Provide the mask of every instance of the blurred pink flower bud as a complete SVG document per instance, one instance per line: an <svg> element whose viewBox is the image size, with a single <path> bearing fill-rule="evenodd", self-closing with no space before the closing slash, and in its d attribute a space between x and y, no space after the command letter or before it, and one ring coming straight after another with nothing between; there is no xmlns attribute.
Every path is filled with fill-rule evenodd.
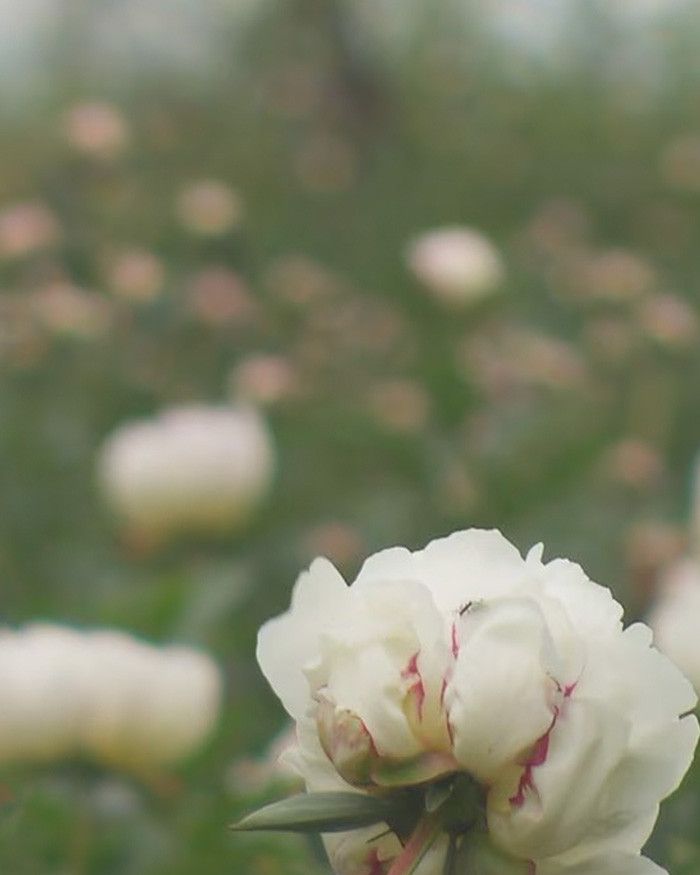
<svg viewBox="0 0 700 875"><path fill-rule="evenodd" d="M211 179L194 182L182 189L177 198L177 214L184 227L191 232L204 236L219 236L240 225L243 217L243 203L239 195L223 182Z"/></svg>
<svg viewBox="0 0 700 875"><path fill-rule="evenodd" d="M129 132L127 124L122 114L113 104L95 100L77 104L67 111L64 117L64 130L66 138L73 148L88 155L101 159L113 159L121 153L129 142Z"/></svg>

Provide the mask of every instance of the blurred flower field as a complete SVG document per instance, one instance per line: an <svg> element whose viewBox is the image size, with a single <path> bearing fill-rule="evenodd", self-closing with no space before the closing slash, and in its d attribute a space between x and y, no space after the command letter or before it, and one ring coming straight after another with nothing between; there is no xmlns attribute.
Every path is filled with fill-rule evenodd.
<svg viewBox="0 0 700 875"><path fill-rule="evenodd" d="M232 835L226 827L239 815L295 786L271 761L283 746L287 720L254 661L260 623L287 607L294 578L316 555L325 555L351 581L363 558L392 543L415 547L467 526L498 527L523 552L543 540L546 557L571 556L625 605L628 621L648 616L659 582L679 560L700 564L700 511L691 476L700 441L700 121L696 55L700 16L692 4L648 4L644 20L630 16L629 3L565 2L566 14L545 29L516 2L370 4L357 0L262 2L207 8L206 51L188 53L173 39L174 61L104 51L99 38L119 23L96 3L66 3L66 19L43 43L44 79L0 110L0 575L4 623L20 630L35 623L121 631L155 645L193 648L219 665L221 708L185 757L102 757L77 743L51 757L16 756L0 730L0 870L15 875L264 875L329 872L321 847L290 836ZM675 875L700 872L700 777L697 766L665 807L647 853ZM174 423L179 411L184 439L158 434L143 456L130 456L131 486L104 459L129 429ZM22 668L0 704L20 734L38 720L21 701ZM240 417L218 444L213 418L198 432L197 415ZM146 687L120 699L114 714L134 713L151 695ZM192 707L198 682L185 683L162 708ZM116 688L119 672L95 659L95 688ZM173 32L187 31L184 11L162 12ZM127 719L135 738L150 718Z"/></svg>

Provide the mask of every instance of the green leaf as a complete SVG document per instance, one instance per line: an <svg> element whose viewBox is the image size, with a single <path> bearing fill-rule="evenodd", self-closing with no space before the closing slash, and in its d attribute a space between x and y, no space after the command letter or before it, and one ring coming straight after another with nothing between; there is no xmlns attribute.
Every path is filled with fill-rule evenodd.
<svg viewBox="0 0 700 875"><path fill-rule="evenodd" d="M301 794L273 803L253 812L230 827L238 831L285 831L319 833L349 830L384 822L392 817L393 807L385 801L365 794L340 792Z"/></svg>

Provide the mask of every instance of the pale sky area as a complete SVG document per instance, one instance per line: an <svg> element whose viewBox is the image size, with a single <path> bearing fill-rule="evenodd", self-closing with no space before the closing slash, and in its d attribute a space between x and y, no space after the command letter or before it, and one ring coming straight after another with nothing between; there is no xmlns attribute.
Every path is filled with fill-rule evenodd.
<svg viewBox="0 0 700 875"><path fill-rule="evenodd" d="M144 66L194 70L204 68L216 55L216 40L223 22L229 22L227 33L233 33L264 5L277 0L105 0L0 0L0 92L6 105L42 88L42 80L48 75L52 53L58 33L80 45L81 53L101 68L134 69ZM578 0L481 0L464 4L489 15L494 30L507 42L518 47L527 55L546 56L565 47L572 12ZM384 41L399 49L404 35L426 9L426 0L348 0L365 23L381 28ZM619 20L636 29L641 25L651 29L665 18L678 15L691 0L606 0L605 7Z"/></svg>

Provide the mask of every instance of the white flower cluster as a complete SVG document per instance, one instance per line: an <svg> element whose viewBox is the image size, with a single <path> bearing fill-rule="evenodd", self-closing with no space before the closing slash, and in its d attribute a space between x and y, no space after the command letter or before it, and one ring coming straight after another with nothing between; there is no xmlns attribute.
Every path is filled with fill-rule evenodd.
<svg viewBox="0 0 700 875"><path fill-rule="evenodd" d="M296 584L290 611L266 624L259 635L258 657L263 671L297 725L298 744L291 756L309 791L349 791L385 794L389 788L425 787L450 775L468 774L480 786L485 824L476 853L497 862L473 870L524 875L650 875L663 871L639 853L656 820L659 802L676 788L691 761L698 737L694 691L675 666L651 645L651 629L639 623L623 629L621 608L608 590L590 581L579 566L561 558L543 564L541 547L533 548L525 558L497 531L468 530L431 543L422 551L391 548L369 558L350 587L327 560L317 559ZM373 828L327 836L326 843L335 871L344 875L379 875L406 870L401 862L409 851L394 833ZM412 870L421 875L442 873L449 840L445 834Z"/></svg>
<svg viewBox="0 0 700 875"><path fill-rule="evenodd" d="M263 419L252 407L217 407L191 406L170 409L153 419L128 423L118 428L106 442L100 454L98 473L106 499L130 529L158 539L187 532L219 533L233 529L245 523L270 486L274 468L274 449L269 431Z"/></svg>
<svg viewBox="0 0 700 875"><path fill-rule="evenodd" d="M81 631L57 625L38 624L15 630L6 629L0 632L0 681L2 716L0 723L0 762L38 762L83 755L111 766L138 769L170 764L187 756L200 746L217 722L221 695L221 675L216 665L207 655L186 647L155 647L118 631Z"/></svg>

